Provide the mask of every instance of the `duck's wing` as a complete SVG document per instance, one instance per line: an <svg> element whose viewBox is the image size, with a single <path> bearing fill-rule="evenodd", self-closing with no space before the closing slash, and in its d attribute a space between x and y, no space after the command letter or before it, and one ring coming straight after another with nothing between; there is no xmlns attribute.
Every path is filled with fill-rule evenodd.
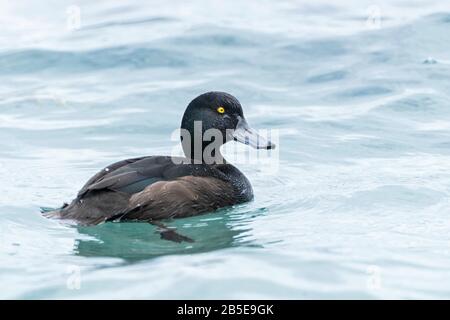
<svg viewBox="0 0 450 320"><path fill-rule="evenodd" d="M107 220L116 215L122 213L128 208L130 197L134 194L140 192L148 186L157 181L165 180L167 172L177 166L171 157L163 156L151 156L124 160L113 164L105 168L92 177L83 187L79 192L77 196L71 203L49 213L48 215L56 218L71 219L77 221L78 223L88 225L97 224Z"/></svg>
<svg viewBox="0 0 450 320"><path fill-rule="evenodd" d="M119 191L131 194L141 191L147 186L153 183L164 179L164 171L174 165L171 157L163 156L149 156L124 160L113 164L103 169L91 178L82 188L77 195L77 199L81 199L86 196L89 192L102 190Z"/></svg>
<svg viewBox="0 0 450 320"><path fill-rule="evenodd" d="M132 220L151 221L163 219L185 217L213 211L219 208L229 206L235 204L236 200L233 188L226 182L213 177L202 177L189 175L166 181L158 181L148 186L143 190L131 196L129 202L128 207L119 218L121 220Z"/></svg>

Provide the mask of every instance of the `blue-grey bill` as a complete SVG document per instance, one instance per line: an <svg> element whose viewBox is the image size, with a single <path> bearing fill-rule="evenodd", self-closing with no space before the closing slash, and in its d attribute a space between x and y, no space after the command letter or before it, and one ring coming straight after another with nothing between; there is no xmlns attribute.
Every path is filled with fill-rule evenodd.
<svg viewBox="0 0 450 320"><path fill-rule="evenodd" d="M257 149L275 149L275 144L260 135L252 128L248 125L245 119L241 118L238 123L233 133L233 138L234 140L250 146Z"/></svg>

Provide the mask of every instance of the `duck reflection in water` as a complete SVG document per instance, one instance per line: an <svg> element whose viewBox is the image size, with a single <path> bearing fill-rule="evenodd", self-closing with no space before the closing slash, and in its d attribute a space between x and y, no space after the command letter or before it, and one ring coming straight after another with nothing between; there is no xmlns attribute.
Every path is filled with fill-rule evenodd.
<svg viewBox="0 0 450 320"><path fill-rule="evenodd" d="M76 240L74 251L76 255L88 257L112 257L119 258L129 261L136 261L174 254L189 254L205 252L239 246L258 246L250 240L251 230L250 224L256 215L263 214L264 210L252 210L251 213L241 212L242 207L238 208L221 209L206 216L198 216L173 220L169 226L174 227L185 235L196 240L194 243L183 242L183 244L159 240L160 236L152 225L134 222L124 223L108 223L95 226L75 226L82 236ZM260 213L255 215L255 211Z"/></svg>

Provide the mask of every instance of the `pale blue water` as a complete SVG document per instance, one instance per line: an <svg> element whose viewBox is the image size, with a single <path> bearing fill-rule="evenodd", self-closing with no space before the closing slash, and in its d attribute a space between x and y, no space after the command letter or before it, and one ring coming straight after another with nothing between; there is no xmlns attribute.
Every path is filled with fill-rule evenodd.
<svg viewBox="0 0 450 320"><path fill-rule="evenodd" d="M365 298L450 298L450 4L443 1L378 1L374 10L372 2L348 1L338 6L323 2L238 1L174 2L169 8L164 1L145 2L67 1L5 1L0 2L0 285L0 298ZM197 95L210 90L229 91L241 100L249 122L255 127L279 129L279 171L271 175L257 166L239 165L254 186L254 202L203 216L175 221L171 224L197 241L192 245L161 241L150 224L115 224L78 228L42 218L39 206L58 206L72 199L84 182L100 168L121 159L142 155L169 154L174 145L169 136L178 126L186 104ZM67 6L78 5L81 10L80 30L67 29ZM72 283L79 273L80 289Z"/></svg>

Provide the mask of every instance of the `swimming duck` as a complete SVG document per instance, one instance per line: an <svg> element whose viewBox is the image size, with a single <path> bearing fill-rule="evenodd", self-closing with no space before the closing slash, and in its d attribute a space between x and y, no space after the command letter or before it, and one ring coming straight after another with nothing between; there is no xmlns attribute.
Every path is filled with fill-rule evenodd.
<svg viewBox="0 0 450 320"><path fill-rule="evenodd" d="M64 204L62 208L47 213L46 216L74 220L83 225L93 225L109 221L142 221L157 225L162 238L178 242L194 240L179 234L160 222L164 219L188 217L213 211L220 208L242 203L253 200L252 186L244 174L224 159L220 152L220 146L232 140L246 144L258 149L273 149L275 145L257 134L246 122L240 102L232 95L222 92L209 92L200 95L190 102L183 115L180 133L182 146L185 157L157 156L147 156L123 160L107 166L87 181L70 204Z"/></svg>

